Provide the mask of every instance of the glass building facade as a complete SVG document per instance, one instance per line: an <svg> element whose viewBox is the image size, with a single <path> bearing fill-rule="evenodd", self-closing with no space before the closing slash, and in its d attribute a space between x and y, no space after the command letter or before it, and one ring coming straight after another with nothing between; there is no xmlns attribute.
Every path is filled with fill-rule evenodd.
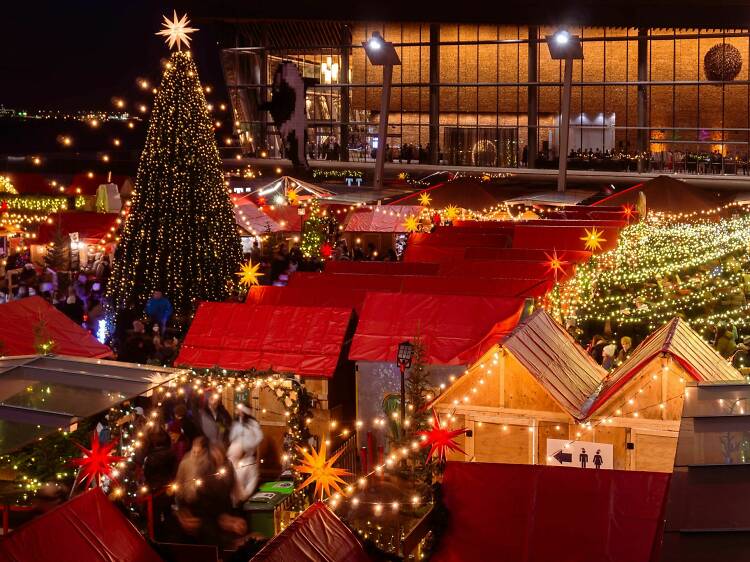
<svg viewBox="0 0 750 562"><path fill-rule="evenodd" d="M545 38L557 29L540 26L466 24L303 22L248 22L236 24L231 46L223 45L222 62L244 153L282 157L280 140L267 112L258 109L268 98L275 67L282 61L294 61L305 77L312 79L307 92L308 156L314 159L373 160L381 102L382 69L369 63L362 43L376 30L394 45L402 63L394 69L387 143L389 159L455 166L506 167L554 167L558 157L563 62L551 59ZM574 61L569 140L572 167L624 170L661 169L695 173L747 173L750 144L750 34L747 30L602 27L567 27L582 39L584 60Z"/></svg>

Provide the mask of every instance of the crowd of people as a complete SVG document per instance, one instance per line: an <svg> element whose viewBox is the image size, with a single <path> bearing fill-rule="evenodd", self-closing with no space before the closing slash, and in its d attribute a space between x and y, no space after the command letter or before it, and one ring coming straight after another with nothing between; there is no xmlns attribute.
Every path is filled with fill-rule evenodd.
<svg viewBox="0 0 750 562"><path fill-rule="evenodd" d="M197 395L187 386L180 398L173 398L162 403L156 423L143 414L150 404L143 402L123 418L105 421L98 426L101 441L108 441L119 428L132 425L132 431L142 435L135 457L137 479L141 488L145 487L152 497L154 529L158 540L234 547L246 541L248 532L241 507L255 491L260 478L258 449L264 438L263 433L249 406L243 403L236 404L233 420L217 392L210 392Z"/></svg>

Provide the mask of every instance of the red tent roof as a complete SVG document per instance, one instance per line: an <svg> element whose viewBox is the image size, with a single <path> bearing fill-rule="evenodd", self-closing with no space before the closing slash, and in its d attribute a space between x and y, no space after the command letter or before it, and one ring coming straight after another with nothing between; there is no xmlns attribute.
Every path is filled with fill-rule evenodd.
<svg viewBox="0 0 750 562"><path fill-rule="evenodd" d="M305 216L299 214L299 207L290 205L275 205L269 204L259 207L260 211L271 218L285 232L301 232L303 221Z"/></svg>
<svg viewBox="0 0 750 562"><path fill-rule="evenodd" d="M437 275L440 267L438 263L431 263L415 262L409 263L401 261L400 262L376 261L355 261L344 260L340 261L329 261L325 262L325 272L340 274L346 273L357 274L396 275Z"/></svg>
<svg viewBox="0 0 750 562"><path fill-rule="evenodd" d="M99 358L107 357L113 354L108 347L100 343L88 332L42 298L35 296L0 305L0 341L3 345L0 351L3 355L36 355L34 330L43 320L46 324L46 329L50 338L56 342L55 352L64 355Z"/></svg>
<svg viewBox="0 0 750 562"><path fill-rule="evenodd" d="M98 244L103 238L107 243L114 240L106 237L107 233L114 235L111 229L113 227L117 228L118 213L75 212L69 211L51 215L53 222L49 224L45 222L40 225L37 237L34 242L38 244L45 244L53 240L59 224L62 236L66 237L71 233L78 232L80 240Z"/></svg>
<svg viewBox="0 0 750 562"><path fill-rule="evenodd" d="M711 191L702 189L680 180L667 176L661 175L646 182L640 183L620 191L595 203L597 205L617 206L628 205L634 206L637 202L639 192L643 192L646 197L646 209L673 213L686 212L713 208L726 202L732 197L731 193Z"/></svg>
<svg viewBox="0 0 750 562"><path fill-rule="evenodd" d="M470 363L478 359L484 352L510 332L518 322L523 308L523 299L410 293L391 294L385 293L368 293L365 301L349 355L352 360L394 362L399 342L421 336L427 348L427 363L457 365ZM486 338L488 333L494 333L494 338Z"/></svg>
<svg viewBox="0 0 750 562"><path fill-rule="evenodd" d="M200 305L183 344L176 364L194 367L219 367L239 370L253 368L261 370L271 369L303 375L331 377L336 370L352 313L348 308L256 305L236 303L215 303L205 302Z"/></svg>
<svg viewBox="0 0 750 562"><path fill-rule="evenodd" d="M285 530L270 541L252 558L250 562L279 562L302 561L338 562L370 562L370 558L366 553L354 534L342 521L320 501L312 505L291 523Z"/></svg>
<svg viewBox="0 0 750 562"><path fill-rule="evenodd" d="M601 470L508 464L448 462L443 479L443 500L450 516L447 527L431 560L438 562L463 562L485 560L497 560L519 562L644 562L650 560L654 543L659 540L663 521L662 513L670 478L669 474L637 471Z"/></svg>
<svg viewBox="0 0 750 562"><path fill-rule="evenodd" d="M408 232L404 225L407 216L413 216L419 218L422 210L422 206L402 205L395 206L374 206L370 208L357 209L349 214L348 220L344 230L348 232L402 233Z"/></svg>
<svg viewBox="0 0 750 562"><path fill-rule="evenodd" d="M47 560L59 562L112 561L125 562L160 562L161 558L155 553L137 530L117 508L107 499L98 487L78 496L47 513L42 515L16 530L0 542L0 562L37 562Z"/></svg>
<svg viewBox="0 0 750 562"><path fill-rule="evenodd" d="M585 418L589 400L607 374L566 331L563 327L548 315L544 310L540 309L533 314L508 337L503 345L529 372L559 405L578 421Z"/></svg>

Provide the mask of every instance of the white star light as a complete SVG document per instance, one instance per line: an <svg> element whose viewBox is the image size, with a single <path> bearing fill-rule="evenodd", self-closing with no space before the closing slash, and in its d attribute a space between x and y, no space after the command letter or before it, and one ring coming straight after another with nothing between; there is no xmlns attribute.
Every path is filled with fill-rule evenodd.
<svg viewBox="0 0 750 562"><path fill-rule="evenodd" d="M187 49L190 47L190 39L189 34L199 30L188 26L190 22L187 17L187 13L178 19L175 9L173 17L173 20L169 20L167 16L163 16L165 22L161 25L166 28L155 34L166 37L165 41L172 50L176 43L178 50L181 50L181 44L183 41Z"/></svg>

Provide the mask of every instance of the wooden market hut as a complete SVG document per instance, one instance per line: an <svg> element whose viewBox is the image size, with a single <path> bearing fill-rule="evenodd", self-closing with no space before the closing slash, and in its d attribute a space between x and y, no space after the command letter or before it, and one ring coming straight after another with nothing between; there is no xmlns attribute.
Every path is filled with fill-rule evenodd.
<svg viewBox="0 0 750 562"><path fill-rule="evenodd" d="M609 374L594 362L563 328L543 310L537 310L500 345L496 345L469 369L466 374L435 401L436 411L451 418L454 426L469 428L473 434L458 441L467 454L453 454L454 460L532 464L545 464L547 460L547 439L572 440L611 444L613 448L613 468L620 469L671 472L682 406L683 387L688 380L721 381L742 380L741 375L724 360L682 320L674 319L657 330L636 348L630 358Z"/></svg>

